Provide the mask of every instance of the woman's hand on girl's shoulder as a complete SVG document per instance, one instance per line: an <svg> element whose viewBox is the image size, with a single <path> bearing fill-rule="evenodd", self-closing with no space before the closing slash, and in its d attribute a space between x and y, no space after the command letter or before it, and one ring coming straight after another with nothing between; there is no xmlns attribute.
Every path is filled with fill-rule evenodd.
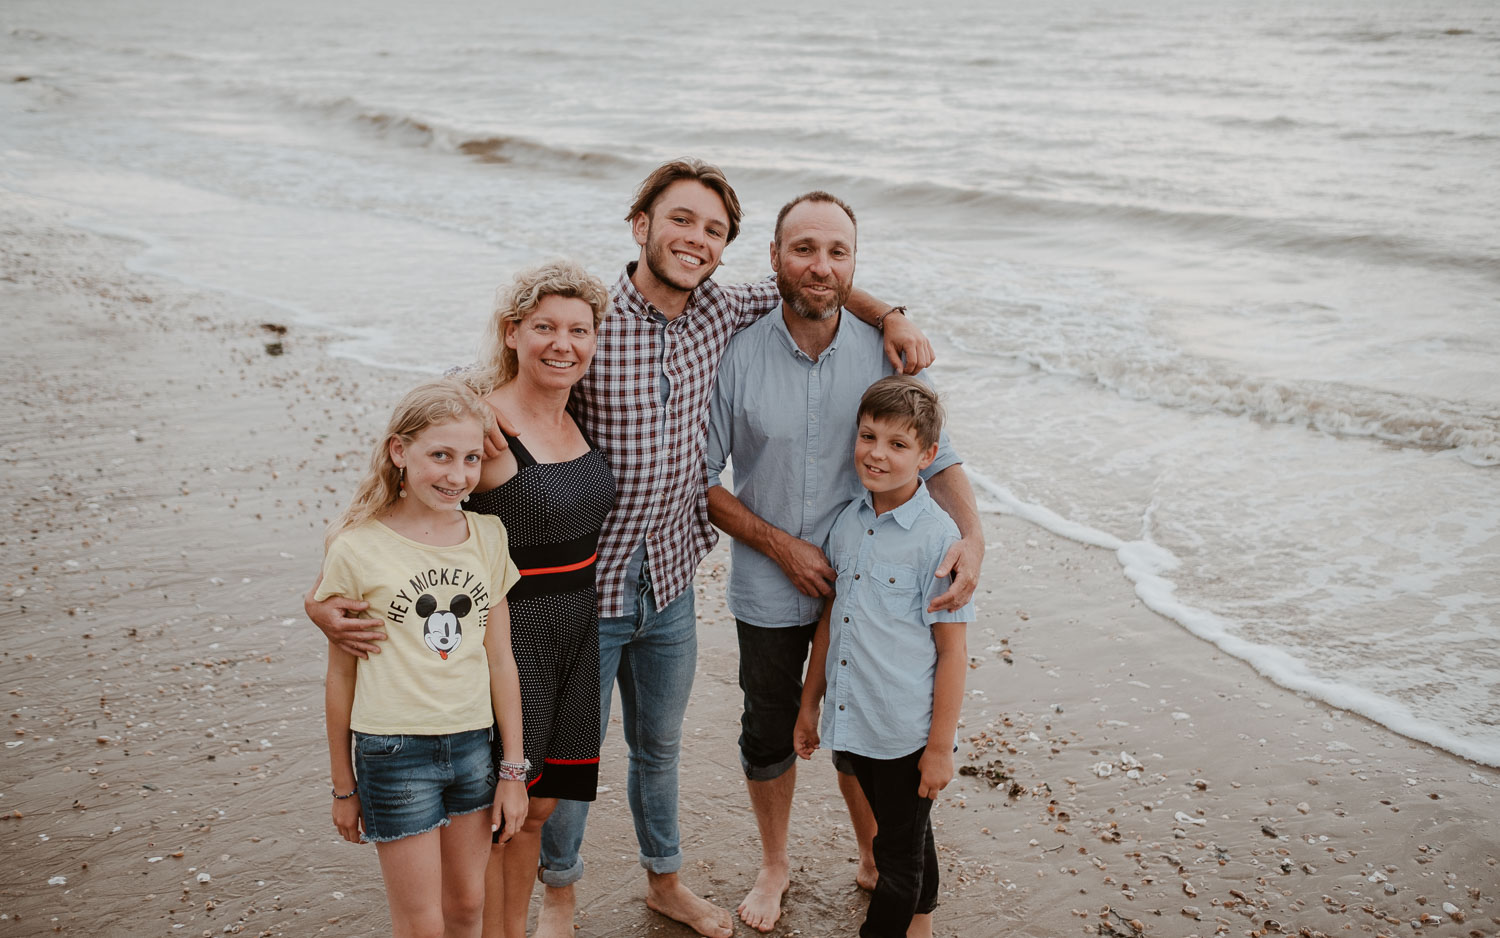
<svg viewBox="0 0 1500 938"><path fill-rule="evenodd" d="M515 436L519 435L516 428L488 398L484 400L495 417L495 421L488 424L485 429L484 449L483 458L487 461L495 458L508 449L508 445L504 434Z"/></svg>

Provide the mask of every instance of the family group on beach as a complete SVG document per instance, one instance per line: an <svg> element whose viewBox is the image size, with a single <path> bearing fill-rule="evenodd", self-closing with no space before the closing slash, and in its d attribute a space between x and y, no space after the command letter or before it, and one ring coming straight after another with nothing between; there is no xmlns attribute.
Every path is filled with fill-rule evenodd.
<svg viewBox="0 0 1500 938"><path fill-rule="evenodd" d="M732 935L734 918L680 881L678 774L682 727L698 658L692 577L721 529L734 539L728 601L737 622L743 708L739 752L762 845L761 869L737 916L761 933L776 926L789 885L788 830L798 759L829 748L859 844L858 884L872 892L861 938L930 937L939 877L929 810L954 773L955 736L967 666L965 635L985 548L973 491L942 427L942 406L918 373L934 359L930 343L898 307L853 287L858 230L853 209L826 191L803 193L780 209L770 250L774 279L728 286L710 279L742 219L736 194L717 167L686 158L662 164L643 181L626 216L640 253L610 289L575 263L559 260L521 271L499 296L481 362L413 389L398 403L349 507L330 529L320 578L306 597L307 614L329 638L326 702L334 822L345 840L376 844L395 936L522 938L534 879L545 884L537 936L572 936L582 842L613 690L618 684L628 756L628 792L650 908L712 938ZM734 491L720 479L732 461Z"/></svg>

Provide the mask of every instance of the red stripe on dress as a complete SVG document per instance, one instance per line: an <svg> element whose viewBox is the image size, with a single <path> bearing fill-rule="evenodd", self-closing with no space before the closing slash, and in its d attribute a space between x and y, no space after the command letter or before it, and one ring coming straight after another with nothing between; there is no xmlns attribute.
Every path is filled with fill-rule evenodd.
<svg viewBox="0 0 1500 938"><path fill-rule="evenodd" d="M594 564L597 558L597 551L585 560L572 564L557 566L522 569L518 570L519 575L524 576L562 573L575 571Z"/></svg>
<svg viewBox="0 0 1500 938"><path fill-rule="evenodd" d="M544 759L544 764L565 765L576 765L595 764L599 762L599 757L588 759L554 759L550 758Z"/></svg>

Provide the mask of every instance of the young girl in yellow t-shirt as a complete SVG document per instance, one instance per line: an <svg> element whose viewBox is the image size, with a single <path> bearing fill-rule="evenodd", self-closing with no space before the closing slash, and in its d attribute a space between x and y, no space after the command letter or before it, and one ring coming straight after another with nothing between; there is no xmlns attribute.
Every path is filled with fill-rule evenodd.
<svg viewBox="0 0 1500 938"><path fill-rule="evenodd" d="M506 841L522 826L527 809L519 682L512 651L505 593L519 576L508 554L506 530L497 519L460 510L479 478L485 430L492 418L487 407L462 383L442 379L417 387L400 401L349 508L331 530L316 600L336 595L369 603L368 613L388 635L380 654L360 660L330 644L325 705L332 768L334 824L346 840L376 843L395 935L479 935L484 896L484 873L494 830ZM493 767L489 729L498 721L503 759Z"/></svg>

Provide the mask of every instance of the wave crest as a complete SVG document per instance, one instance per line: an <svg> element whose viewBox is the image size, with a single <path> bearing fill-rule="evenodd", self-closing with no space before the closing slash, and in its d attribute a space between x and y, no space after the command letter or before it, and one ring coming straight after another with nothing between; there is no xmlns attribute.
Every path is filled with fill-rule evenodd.
<svg viewBox="0 0 1500 938"><path fill-rule="evenodd" d="M418 113L372 106L351 97L329 99L290 95L288 103L300 110L312 112L322 117L344 121L363 131L371 131L403 145L424 147L470 157L483 162L506 164L514 163L543 168L569 170L588 175L606 169L637 168L636 161L600 150L574 148L541 142L517 135L496 134L491 130L463 126Z"/></svg>
<svg viewBox="0 0 1500 938"><path fill-rule="evenodd" d="M1394 445L1455 451L1459 458L1476 467L1500 467L1500 416L1471 409L1461 404L1328 382L1292 382L1221 373L1205 362L1187 360L1145 363L1087 354L1024 353L1019 357L1043 371L1088 379L1129 398L1168 406L1209 411L1258 420L1304 426L1333 436L1374 438Z"/></svg>

